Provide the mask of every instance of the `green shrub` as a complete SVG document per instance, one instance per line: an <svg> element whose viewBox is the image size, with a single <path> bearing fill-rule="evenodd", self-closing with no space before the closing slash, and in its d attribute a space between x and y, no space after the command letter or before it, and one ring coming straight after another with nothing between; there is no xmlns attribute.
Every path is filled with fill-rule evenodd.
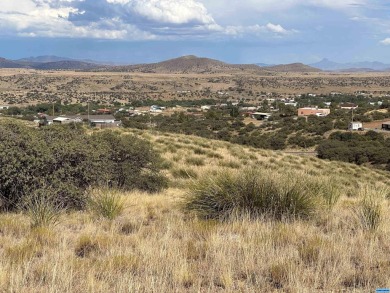
<svg viewBox="0 0 390 293"><path fill-rule="evenodd" d="M90 195L88 197L90 198L88 204L89 209L95 214L102 217L112 220L119 216L123 212L124 208L124 202L119 193L115 190L107 188L99 188L101 189L89 190Z"/></svg>
<svg viewBox="0 0 390 293"><path fill-rule="evenodd" d="M277 220L302 218L306 219L311 217L324 205L324 201L315 189L308 188L309 178L302 176L290 176L286 175L282 176L271 172L263 173L256 170L247 168L240 171L221 170L216 176L205 176L194 182L190 188L189 193L185 199L185 210L194 212L203 218L212 219L226 219L231 216L248 214L253 217L266 216Z"/></svg>
<svg viewBox="0 0 390 293"><path fill-rule="evenodd" d="M53 126L37 129L26 126L19 122L2 121L0 125L0 194L3 209L14 209L23 204L26 199L37 190L47 187L55 191L55 204L63 208L83 208L86 202L84 191L91 185L108 185L127 190L135 188L145 189L153 192L167 186L167 182L159 173L161 159L148 142L134 136L123 136L110 130L88 135L82 127L75 125Z"/></svg>
<svg viewBox="0 0 390 293"><path fill-rule="evenodd" d="M146 191L155 192L159 191L167 186L167 182L159 172L163 162L158 154L153 148L150 142L140 139L134 136L124 135L111 131L105 131L96 134L91 137L98 142L108 145L108 158L107 167L109 171L109 178L111 185L118 188L127 190L136 189L140 189Z"/></svg>

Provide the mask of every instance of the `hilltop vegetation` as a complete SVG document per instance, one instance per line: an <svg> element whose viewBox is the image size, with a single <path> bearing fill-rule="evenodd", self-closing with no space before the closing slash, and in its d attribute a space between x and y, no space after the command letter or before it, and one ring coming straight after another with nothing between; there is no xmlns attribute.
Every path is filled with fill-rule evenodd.
<svg viewBox="0 0 390 293"><path fill-rule="evenodd" d="M299 157L268 150L261 150L198 137L134 129L121 131L120 137L126 141L141 139L144 145L149 141L162 158L163 173L169 180L169 188L152 195L136 191L127 192L93 186L87 191L91 196L84 211L57 212L52 221L37 223L31 210L25 213L3 212L0 216L0 246L4 252L1 265L0 291L34 292L62 291L125 292L199 292L270 292L278 290L282 292L345 291L366 292L378 287L388 287L390 270L388 259L389 227L390 176L388 172L361 167L349 163L325 161L312 157ZM204 196L218 200L218 206L207 200L201 205L192 198L200 199ZM270 195L259 202L264 191ZM203 213L210 210L215 216L211 217ZM289 198L299 205L289 205ZM104 136L104 132L91 135Z"/></svg>
<svg viewBox="0 0 390 293"><path fill-rule="evenodd" d="M153 192L161 190L165 183L164 179L159 175L159 157L148 143L135 137L128 138L121 136L117 133L108 131L88 135L80 125L56 126L37 129L26 126L18 122L0 121L0 187L1 201L0 208L8 210L14 210L23 206L36 193L40 196L47 189L52 194L47 194L47 200L62 208L83 208L86 203L85 190L91 186L108 186L124 190L139 189Z"/></svg>

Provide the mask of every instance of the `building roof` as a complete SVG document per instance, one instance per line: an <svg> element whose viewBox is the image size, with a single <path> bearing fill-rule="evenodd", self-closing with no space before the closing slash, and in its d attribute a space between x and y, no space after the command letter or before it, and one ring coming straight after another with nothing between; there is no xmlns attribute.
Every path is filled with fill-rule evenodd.
<svg viewBox="0 0 390 293"><path fill-rule="evenodd" d="M383 122L382 125L389 125L390 127L390 121L386 121L388 122Z"/></svg>
<svg viewBox="0 0 390 293"><path fill-rule="evenodd" d="M71 120L71 118L67 117L56 117L58 118L54 118L53 121L58 121L63 122L64 121Z"/></svg>
<svg viewBox="0 0 390 293"><path fill-rule="evenodd" d="M346 107L350 108L354 107L358 107L358 105L351 103L344 103L346 104L341 104L340 107L343 107L348 108Z"/></svg>

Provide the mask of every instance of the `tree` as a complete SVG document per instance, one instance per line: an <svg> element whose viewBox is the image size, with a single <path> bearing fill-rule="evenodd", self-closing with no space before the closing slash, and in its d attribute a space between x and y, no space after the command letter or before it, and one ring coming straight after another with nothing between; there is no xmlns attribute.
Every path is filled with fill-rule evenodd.
<svg viewBox="0 0 390 293"><path fill-rule="evenodd" d="M236 117L240 116L239 115L239 111L238 107L233 106L230 110L230 116L235 118Z"/></svg>

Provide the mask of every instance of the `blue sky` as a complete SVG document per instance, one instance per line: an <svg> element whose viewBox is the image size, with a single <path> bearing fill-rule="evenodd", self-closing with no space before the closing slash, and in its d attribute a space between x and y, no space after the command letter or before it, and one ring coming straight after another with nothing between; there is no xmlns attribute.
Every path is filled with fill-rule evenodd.
<svg viewBox="0 0 390 293"><path fill-rule="evenodd" d="M29 56L50 55L126 63L154 62L189 54L218 59L233 63L290 63L295 62L314 63L325 57L338 62L371 61L380 61L390 63L390 1L385 0L227 0L19 0L1 0L0 11L0 57L15 59Z"/></svg>

